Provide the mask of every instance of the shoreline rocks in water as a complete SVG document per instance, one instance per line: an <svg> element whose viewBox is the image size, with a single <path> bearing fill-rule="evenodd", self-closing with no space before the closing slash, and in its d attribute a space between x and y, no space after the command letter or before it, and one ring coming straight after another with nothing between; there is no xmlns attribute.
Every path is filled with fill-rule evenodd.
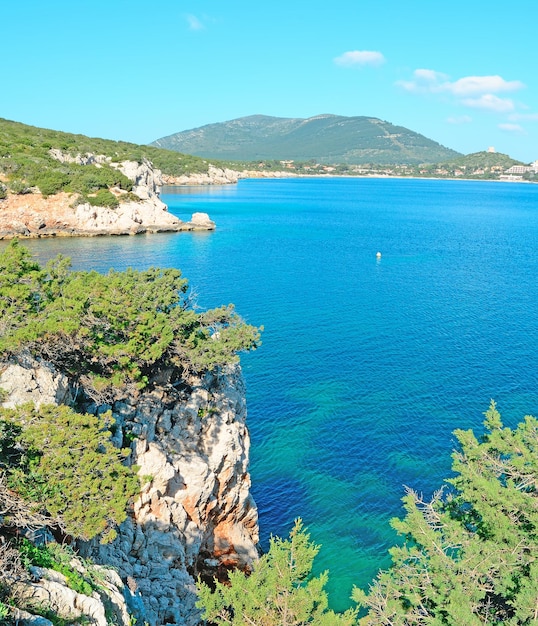
<svg viewBox="0 0 538 626"><path fill-rule="evenodd" d="M20 195L8 194L6 198L0 201L0 239L76 236L129 235L145 233L195 231L209 231L215 229L215 224L206 213L195 214L190 221L185 222L170 214L166 205L159 199L159 188L163 184L161 171L153 169L152 164L147 161L141 163L126 161L115 166L133 182L133 192L129 194L115 187L110 190L119 199L119 206L114 208L94 206L88 202L76 204L77 195L63 192L46 198L40 193L29 193ZM63 155L63 159L74 158ZM93 157L97 163L99 157ZM60 155L53 155L59 159Z"/></svg>

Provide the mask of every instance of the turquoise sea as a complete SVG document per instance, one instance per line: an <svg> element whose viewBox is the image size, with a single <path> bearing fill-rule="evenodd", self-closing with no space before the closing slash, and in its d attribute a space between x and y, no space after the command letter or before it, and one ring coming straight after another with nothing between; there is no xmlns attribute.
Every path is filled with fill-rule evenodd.
<svg viewBox="0 0 538 626"><path fill-rule="evenodd" d="M335 609L347 608L353 583L363 587L388 560L386 550L396 541L388 519L400 514L405 485L429 495L449 476L455 428L482 428L483 413L494 397L506 424L513 426L526 414L538 415L538 185L464 181L328 178L324 179L250 180L228 187L186 188L162 196L172 212L187 220L194 211L206 211L217 224L216 232L148 235L135 237L30 241L29 246L43 261L59 252L72 257L74 268L179 267L190 281L202 308L233 302L248 322L265 327L261 349L242 358L248 396L253 492L259 508L263 545L271 534L287 535L296 517L302 517L315 542L323 545L317 561L319 570L330 569L330 601Z"/></svg>

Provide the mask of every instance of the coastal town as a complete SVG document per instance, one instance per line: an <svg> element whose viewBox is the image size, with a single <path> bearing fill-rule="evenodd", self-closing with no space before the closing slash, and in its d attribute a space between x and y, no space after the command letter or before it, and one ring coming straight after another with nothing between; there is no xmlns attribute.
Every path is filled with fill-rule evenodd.
<svg viewBox="0 0 538 626"><path fill-rule="evenodd" d="M506 155L498 153L491 147L486 151L468 155L447 163L433 164L393 164L385 165L367 164L363 165L345 164L327 164L311 162L297 162L292 160L270 161L263 161L258 164L258 169L263 172L280 171L292 175L367 176L443 178L490 180L498 180L508 182L538 182L538 160L527 165L517 162Z"/></svg>

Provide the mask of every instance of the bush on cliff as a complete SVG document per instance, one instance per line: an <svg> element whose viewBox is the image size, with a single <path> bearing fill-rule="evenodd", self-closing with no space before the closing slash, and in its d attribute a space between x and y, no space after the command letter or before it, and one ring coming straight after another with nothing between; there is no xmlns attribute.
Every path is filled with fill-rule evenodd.
<svg viewBox="0 0 538 626"><path fill-rule="evenodd" d="M80 198L80 202L88 202L91 206L104 207L113 209L118 207L120 203L119 198L112 193L109 189L100 189L93 194L85 195Z"/></svg>
<svg viewBox="0 0 538 626"><path fill-rule="evenodd" d="M111 271L105 275L92 271L71 272L68 258L57 257L43 268L32 259L28 251L14 240L0 256L0 353L5 356L26 347L35 355L45 357L75 378L84 377L89 380L107 381L120 385L131 382L144 387L156 365L175 366L183 370L200 372L238 361L237 352L255 348L259 343L259 329L244 323L231 305L204 312L193 311L188 293L188 283L179 270L150 268L144 271L127 270L123 272Z"/></svg>
<svg viewBox="0 0 538 626"><path fill-rule="evenodd" d="M69 536L87 540L99 535L104 543L115 537L114 526L126 519L128 501L139 492L139 482L132 468L125 466L124 461L131 451L117 449L110 441L110 431L113 421L110 413L98 416L77 413L66 406L47 405L36 408L31 404L11 409L0 409L0 468L5 475L9 486L28 506L31 513L46 515L49 525L57 525ZM3 522L9 522L9 515ZM28 523L33 522L30 515Z"/></svg>

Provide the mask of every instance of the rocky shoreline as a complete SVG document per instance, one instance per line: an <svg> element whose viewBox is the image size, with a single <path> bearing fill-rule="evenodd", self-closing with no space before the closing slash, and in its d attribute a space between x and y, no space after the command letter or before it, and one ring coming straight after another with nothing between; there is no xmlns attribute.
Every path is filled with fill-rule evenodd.
<svg viewBox="0 0 538 626"><path fill-rule="evenodd" d="M88 202L78 203L76 194L60 193L46 198L37 190L24 194L8 194L0 203L0 239L117 235L133 235L143 233L197 231L207 231L214 230L216 226L206 213L194 213L189 221L183 221L169 213L167 206L159 199L159 190L163 183L161 171L153 169L152 164L147 161L140 163L127 161L117 165L118 169L134 182L132 192L128 194L117 187L110 190L118 198L119 204L116 208L94 206Z"/></svg>

